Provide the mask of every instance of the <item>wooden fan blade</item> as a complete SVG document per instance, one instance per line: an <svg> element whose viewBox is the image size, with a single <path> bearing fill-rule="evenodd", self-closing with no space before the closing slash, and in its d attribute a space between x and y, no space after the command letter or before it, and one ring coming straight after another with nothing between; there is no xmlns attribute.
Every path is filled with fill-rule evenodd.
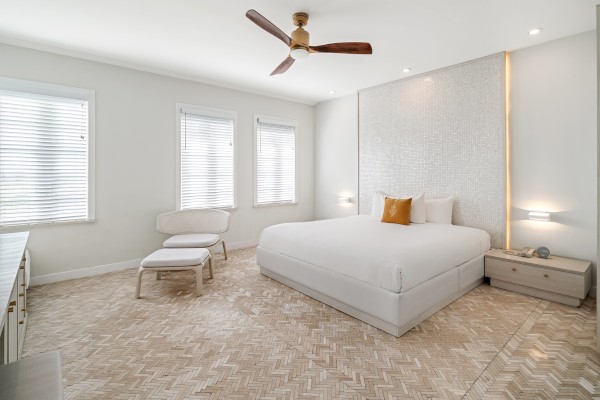
<svg viewBox="0 0 600 400"><path fill-rule="evenodd" d="M280 29L267 19L256 11L252 9L247 11L246 16L253 22L261 28L276 37L283 41L288 47L291 46L291 38Z"/></svg>
<svg viewBox="0 0 600 400"><path fill-rule="evenodd" d="M269 75L273 76L274 75L281 74L287 71L294 62L296 60L290 56L289 56Z"/></svg>
<svg viewBox="0 0 600 400"><path fill-rule="evenodd" d="M346 42L342 43L334 43L317 46L310 46L310 52L333 53L360 54L372 54L372 48L369 43L361 42Z"/></svg>

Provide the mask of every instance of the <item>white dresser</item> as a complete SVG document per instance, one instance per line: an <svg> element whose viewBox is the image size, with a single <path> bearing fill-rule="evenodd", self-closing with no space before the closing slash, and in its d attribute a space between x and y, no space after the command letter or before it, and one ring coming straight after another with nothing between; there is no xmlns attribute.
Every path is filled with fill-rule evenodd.
<svg viewBox="0 0 600 400"><path fill-rule="evenodd" d="M25 253L29 232L21 232L17 233L0 234L0 365L15 361L21 358L27 320L27 306L25 259Z"/></svg>

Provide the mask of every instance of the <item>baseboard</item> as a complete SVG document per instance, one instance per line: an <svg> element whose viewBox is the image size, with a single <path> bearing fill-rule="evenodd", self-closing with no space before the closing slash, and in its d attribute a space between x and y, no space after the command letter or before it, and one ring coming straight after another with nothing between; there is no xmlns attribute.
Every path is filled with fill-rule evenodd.
<svg viewBox="0 0 600 400"><path fill-rule="evenodd" d="M131 260L109 264L67 271L45 275L33 277L30 278L29 286L37 286L45 284L80 278L104 274L110 272L118 271L126 269L139 267L142 258ZM251 240L242 242L226 243L227 250L233 250L258 246L258 240ZM212 250L218 253L224 252L221 246L218 246Z"/></svg>
<svg viewBox="0 0 600 400"><path fill-rule="evenodd" d="M232 243L226 242L226 246L227 250L233 250L252 247L256 247L258 244L258 240L250 240L248 241L236 242ZM214 247L212 251L216 253L222 253L223 251L222 246L219 245Z"/></svg>
<svg viewBox="0 0 600 400"><path fill-rule="evenodd" d="M50 274L30 278L30 286L37 286L45 284L80 278L104 274L105 273L117 271L132 268L139 267L142 258L120 262L85 268Z"/></svg>

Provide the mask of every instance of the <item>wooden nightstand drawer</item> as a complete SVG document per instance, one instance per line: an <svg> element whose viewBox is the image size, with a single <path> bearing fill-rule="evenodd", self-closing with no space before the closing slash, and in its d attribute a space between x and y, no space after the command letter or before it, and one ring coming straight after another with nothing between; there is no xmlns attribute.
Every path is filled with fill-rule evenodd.
<svg viewBox="0 0 600 400"><path fill-rule="evenodd" d="M485 266L486 270L486 276L491 278L552 292L580 298L584 298L586 295L583 275L557 271L537 266L528 265L507 261L489 258L486 262Z"/></svg>

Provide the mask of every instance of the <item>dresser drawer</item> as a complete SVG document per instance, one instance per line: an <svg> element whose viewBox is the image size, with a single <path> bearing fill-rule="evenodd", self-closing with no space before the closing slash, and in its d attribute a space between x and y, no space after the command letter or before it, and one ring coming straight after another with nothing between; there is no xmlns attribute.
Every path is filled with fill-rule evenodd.
<svg viewBox="0 0 600 400"><path fill-rule="evenodd" d="M558 271L545 268L508 261L491 258L486 258L485 265L485 275L490 278L518 284L551 292L558 293L579 298L585 298L586 292L584 275Z"/></svg>

